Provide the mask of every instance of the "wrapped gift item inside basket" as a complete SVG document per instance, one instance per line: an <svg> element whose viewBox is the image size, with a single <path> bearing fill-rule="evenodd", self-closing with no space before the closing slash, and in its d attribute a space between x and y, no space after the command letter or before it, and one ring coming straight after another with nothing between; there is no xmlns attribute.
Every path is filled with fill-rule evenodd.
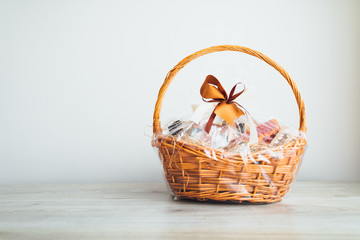
<svg viewBox="0 0 360 240"><path fill-rule="evenodd" d="M306 127L304 103L295 83L285 70L269 58L259 52L244 47L229 45L221 45L199 51L187 57L180 62L168 73L159 93L154 112L152 145L157 149L161 160L166 179L175 199L191 199L201 201L226 201L240 203L244 202L259 203L270 203L280 201L287 192L299 169L306 146ZM215 76L208 75L201 86L199 95L206 103L195 108L191 118L171 121L161 126L160 121L160 112L162 103L166 90L177 73L188 63L198 57L217 51L233 51L242 52L256 57L264 61L273 67L286 79L294 93L298 105L300 117L299 129L288 127L271 118L263 121L254 118L236 99L246 91L246 85L237 82L228 93Z"/></svg>

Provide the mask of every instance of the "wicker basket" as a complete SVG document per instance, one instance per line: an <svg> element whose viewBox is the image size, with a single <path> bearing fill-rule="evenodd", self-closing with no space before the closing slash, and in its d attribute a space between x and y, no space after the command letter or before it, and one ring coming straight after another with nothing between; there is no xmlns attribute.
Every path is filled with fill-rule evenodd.
<svg viewBox="0 0 360 240"><path fill-rule="evenodd" d="M153 131L154 135L153 146L158 148L167 181L175 197L203 201L211 200L220 201L263 203L270 203L280 201L289 190L289 186L295 177L300 166L306 143L305 138L301 138L284 145L272 148L270 153L258 152L252 153L254 160L245 162L239 154L226 154L215 149L210 149L181 140L177 141L172 138L163 135L159 118L163 99L169 85L177 73L191 61L199 57L210 53L222 51L236 51L245 53L261 59L273 67L287 80L293 91L299 108L300 122L299 130L306 133L306 122L304 102L295 83L284 69L268 57L257 51L245 47L230 45L220 45L201 50L183 59L168 73L160 90L155 108L153 120ZM213 156L209 157L207 152L211 152ZM264 161L264 156L268 161Z"/></svg>

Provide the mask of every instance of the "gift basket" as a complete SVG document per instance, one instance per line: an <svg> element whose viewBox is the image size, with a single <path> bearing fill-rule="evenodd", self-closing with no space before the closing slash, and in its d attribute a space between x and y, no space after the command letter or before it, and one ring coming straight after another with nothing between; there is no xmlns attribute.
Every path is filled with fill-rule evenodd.
<svg viewBox="0 0 360 240"><path fill-rule="evenodd" d="M268 57L257 51L245 47L230 45L220 45L201 50L183 59L168 73L163 84L160 89L153 117L153 131L152 146L158 151L168 185L175 199L189 199L201 201L224 201L240 203L244 202L257 203L271 203L280 201L287 192L299 169L306 146L306 123L304 102L294 81L284 69ZM193 116L189 119L180 119L167 123L162 127L160 121L160 111L165 93L169 85L178 72L190 62L201 56L218 51L233 51L242 52L256 57L266 62L278 71L288 82L295 96L299 110L300 120L299 129L284 126L275 119L270 119L261 122L256 119L241 105L236 100L247 88L241 83L236 83L228 94L215 76L208 75L200 88L201 97L206 103L194 108Z"/></svg>

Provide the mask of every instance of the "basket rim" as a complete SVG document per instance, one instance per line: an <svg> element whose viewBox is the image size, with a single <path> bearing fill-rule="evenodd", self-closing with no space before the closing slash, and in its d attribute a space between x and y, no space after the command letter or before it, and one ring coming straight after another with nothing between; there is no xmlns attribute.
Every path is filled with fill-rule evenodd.
<svg viewBox="0 0 360 240"><path fill-rule="evenodd" d="M161 146L163 141L167 141L171 143L175 143L173 145L174 150L177 146L181 145L178 151L187 148L194 149L194 154L204 153L206 156L206 152L210 152L216 155L214 158L218 158L223 161L226 159L228 163L232 162L232 164L239 164L239 161L244 161L240 153L229 152L219 149L208 147L182 140L178 140L170 136L166 136L162 134L156 134L156 138L154 140L160 144ZM266 152L272 151L277 152L284 152L285 149L289 148L293 145L294 147L297 143L300 147L306 146L307 141L306 138L300 138L290 141L289 143L257 151L251 153L252 156L256 156L264 154ZM153 143L153 147L157 145ZM227 157L219 157L224 155ZM235 159L239 158L239 160L235 160ZM269 153L266 154L269 155ZM264 160L259 160L262 161Z"/></svg>

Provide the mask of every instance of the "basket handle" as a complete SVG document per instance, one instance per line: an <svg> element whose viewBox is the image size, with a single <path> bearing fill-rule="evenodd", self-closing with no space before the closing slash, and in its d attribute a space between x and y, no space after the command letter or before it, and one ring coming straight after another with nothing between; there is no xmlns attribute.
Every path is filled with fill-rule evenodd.
<svg viewBox="0 0 360 240"><path fill-rule="evenodd" d="M201 50L194 53L188 56L181 61L172 69L168 73L165 78L164 82L161 87L159 91L158 96L155 107L153 118L153 133L161 132L160 114L162 105L162 102L165 95L166 91L173 79L181 69L187 65L188 63L197 58L204 55L215 52L228 51L236 51L245 53L251 55L260 59L267 63L278 71L287 81L292 89L296 99L299 111L300 122L299 125L299 130L305 132L307 131L306 122L305 107L304 102L299 91L295 82L283 68L274 61L265 55L259 52L245 47L233 45L218 45Z"/></svg>

